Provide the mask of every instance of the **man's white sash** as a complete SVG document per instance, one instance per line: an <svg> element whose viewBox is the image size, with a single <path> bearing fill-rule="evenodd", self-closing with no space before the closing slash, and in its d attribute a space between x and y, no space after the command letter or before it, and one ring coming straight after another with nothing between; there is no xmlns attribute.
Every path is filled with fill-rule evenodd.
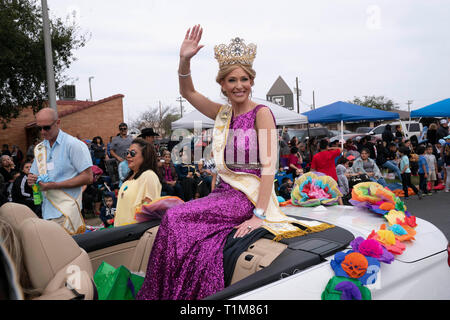
<svg viewBox="0 0 450 320"><path fill-rule="evenodd" d="M49 202L65 217L63 228L71 235L84 233L86 229L83 217L82 216L80 207L82 196L81 191L77 199L74 198L62 190L58 189L52 189L54 190L42 191ZM35 147L34 152L38 169L39 175L47 174L47 158L46 149L43 142L41 142Z"/></svg>
<svg viewBox="0 0 450 320"><path fill-rule="evenodd" d="M244 193L255 206L258 198L260 181L259 177L253 174L233 171L226 166L224 158L225 148L229 131L229 127L232 116L232 107L228 105L223 105L217 115L213 132L213 155L220 178L234 188ZM284 238L290 238L324 230L335 226L315 221L307 221L299 220L286 216L280 209L275 191L276 190L272 189L271 198L265 211L266 217L262 226L275 235L274 240L278 241Z"/></svg>

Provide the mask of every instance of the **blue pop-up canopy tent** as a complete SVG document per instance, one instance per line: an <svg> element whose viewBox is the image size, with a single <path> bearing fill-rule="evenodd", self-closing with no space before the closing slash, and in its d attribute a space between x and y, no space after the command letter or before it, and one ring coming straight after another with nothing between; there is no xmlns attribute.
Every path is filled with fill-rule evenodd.
<svg viewBox="0 0 450 320"><path fill-rule="evenodd" d="M437 102L416 110L411 111L411 117L450 117L450 98L449 98Z"/></svg>
<svg viewBox="0 0 450 320"><path fill-rule="evenodd" d="M399 114L394 112L390 112L372 108L362 106L340 101L303 113L302 114L308 117L308 122L313 123L330 123L346 121L360 121L383 120L395 119L399 118Z"/></svg>
<svg viewBox="0 0 450 320"><path fill-rule="evenodd" d="M399 113L385 111L353 104L340 101L336 102L301 114L308 116L308 123L332 123L341 122L341 146L343 143L342 139L343 137L343 121L369 121L380 120L399 119Z"/></svg>

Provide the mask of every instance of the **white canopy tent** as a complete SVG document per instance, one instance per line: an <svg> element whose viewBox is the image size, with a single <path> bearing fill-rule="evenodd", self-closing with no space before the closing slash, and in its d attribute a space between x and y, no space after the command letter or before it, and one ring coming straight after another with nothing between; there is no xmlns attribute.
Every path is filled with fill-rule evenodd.
<svg viewBox="0 0 450 320"><path fill-rule="evenodd" d="M283 126L308 123L307 116L302 115L271 102L267 101L263 99L255 98L251 98L251 100L257 103L266 105L270 108L274 115L276 122L277 126ZM196 126L203 128L212 128L214 125L214 120L207 117L201 113L197 110L194 110L182 118L176 121L172 122L172 129L194 129L194 123L197 122ZM221 98L213 100L221 104L225 104L228 102Z"/></svg>

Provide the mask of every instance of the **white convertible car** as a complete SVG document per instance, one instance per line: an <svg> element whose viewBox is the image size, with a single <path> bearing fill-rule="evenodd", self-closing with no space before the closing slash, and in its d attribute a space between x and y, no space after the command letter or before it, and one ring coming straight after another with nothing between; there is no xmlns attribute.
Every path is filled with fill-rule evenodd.
<svg viewBox="0 0 450 320"><path fill-rule="evenodd" d="M351 250L350 242L359 236L365 238L374 230L379 230L381 224L386 222L382 216L351 206L305 208L293 206L282 207L286 214L300 219L322 221L336 226L320 232L278 242L272 241L268 232L247 245L237 254L224 254L226 288L206 299L211 300L236 299L254 300L299 299L319 299L328 282L335 274L329 263L337 252ZM24 206L9 203L0 208L0 216L10 222L16 230L24 248L24 262L33 287L43 289L38 299L96 299L96 288L93 281L93 274L103 261L115 267L123 265L133 272L145 273L149 256L160 221L154 221L92 232L71 237L55 223L35 218L34 214ZM381 263L376 282L368 287L373 299L450 299L450 277L448 241L441 231L425 220L417 219L415 241L405 242L407 249L390 264Z"/></svg>
<svg viewBox="0 0 450 320"><path fill-rule="evenodd" d="M395 256L395 260L390 264L381 263L379 274L376 282L368 287L372 294L372 299L383 300L428 299L450 299L450 266L448 241L442 232L432 224L422 219L417 219L415 241L406 241L406 250L400 255ZM265 299L319 299L330 278L335 275L330 265L331 255L326 255L321 262L305 269L294 269L289 276L284 278L281 274L278 280L266 285L238 295L235 299L250 299L254 300ZM291 206L282 209L286 214L294 216L305 217L330 223L349 232L356 237L360 236L366 238L374 230L379 230L380 225L387 222L382 216L352 206L338 206L323 208L302 208ZM320 233L313 237L321 238ZM352 249L347 244L346 249ZM322 245L318 241L317 246Z"/></svg>

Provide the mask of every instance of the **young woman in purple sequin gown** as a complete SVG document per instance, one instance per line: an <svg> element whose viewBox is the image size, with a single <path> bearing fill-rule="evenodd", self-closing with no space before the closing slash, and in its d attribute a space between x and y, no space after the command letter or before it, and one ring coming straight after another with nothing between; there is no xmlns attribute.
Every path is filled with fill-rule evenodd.
<svg viewBox="0 0 450 320"><path fill-rule="evenodd" d="M245 194L222 181L208 196L187 202L182 205L171 208L164 215L150 255L144 284L138 294L137 299L179 299L188 300L205 298L224 288L223 249L227 237L233 229L237 229L234 237L241 237L262 226L262 220L253 214L254 208L266 209L273 186L273 174L261 175L261 169L241 164L237 167L229 166L231 170L252 173L261 177L258 200L255 207ZM240 133L251 129L251 134L246 133L244 137L235 136L233 140L229 138L226 148L234 147L234 158L231 162L236 161L237 154L245 152L245 164L251 162L251 156L261 142L271 140L262 140L258 129L275 129L275 121L269 108L255 103L249 99L255 73L250 66L237 63L231 66L220 66L217 82L221 85L222 93L228 98L233 110L230 129L241 129ZM180 50L179 84L182 95L201 112L214 120L221 105L211 101L195 90L190 75L190 60L203 46L199 45L202 33L200 26L195 26L192 31L189 29ZM258 159L266 156L257 151ZM229 156L225 152L226 162L230 162Z"/></svg>

